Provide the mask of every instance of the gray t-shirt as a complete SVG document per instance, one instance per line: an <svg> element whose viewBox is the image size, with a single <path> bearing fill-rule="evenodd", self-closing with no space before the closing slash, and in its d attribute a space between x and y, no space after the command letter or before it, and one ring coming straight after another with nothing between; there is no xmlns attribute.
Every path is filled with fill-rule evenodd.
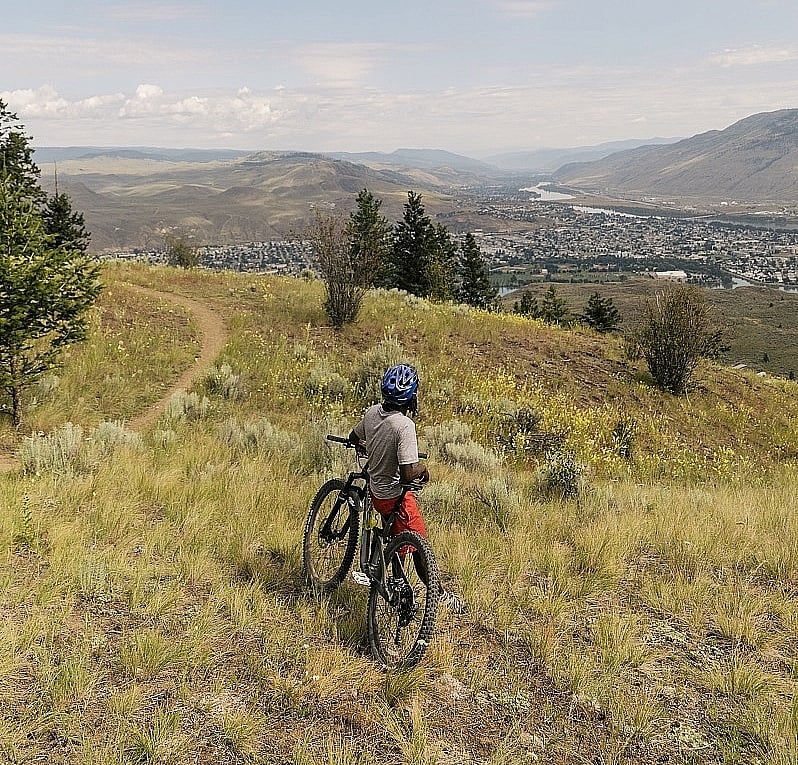
<svg viewBox="0 0 798 765"><path fill-rule="evenodd" d="M411 419L397 410L385 411L381 404L375 404L366 411L364 417L354 428L354 432L364 445L368 454L371 491L377 499L388 499L397 497L401 494L399 466L418 463L418 449L415 424Z"/></svg>

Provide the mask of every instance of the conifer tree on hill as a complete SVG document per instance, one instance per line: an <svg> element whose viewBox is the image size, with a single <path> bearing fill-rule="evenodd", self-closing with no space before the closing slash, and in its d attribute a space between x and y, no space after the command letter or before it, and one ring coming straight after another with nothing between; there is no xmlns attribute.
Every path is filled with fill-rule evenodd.
<svg viewBox="0 0 798 765"><path fill-rule="evenodd" d="M620 321L620 314L612 298L602 298L598 292L594 292L590 296L584 311L579 319L596 331L603 333L612 331L616 328Z"/></svg>
<svg viewBox="0 0 798 765"><path fill-rule="evenodd" d="M403 218L395 225L392 252L391 273L389 279L389 286L404 290L412 294L424 297L429 296L431 291L430 274L430 249L434 236L434 228L430 219L426 214L420 195L410 190L405 206Z"/></svg>
<svg viewBox="0 0 798 765"><path fill-rule="evenodd" d="M532 318L540 318L540 307L537 299L530 290L524 290L521 297L520 301L515 301L514 306L514 312L518 314Z"/></svg>
<svg viewBox="0 0 798 765"><path fill-rule="evenodd" d="M100 290L98 262L87 254L88 238L81 215L73 211L68 197L57 193L50 199L38 184L39 170L33 161L30 141L17 117L0 100L0 401L5 396L14 425L19 426L22 418L24 390L57 364L62 350L85 336L88 310L95 302Z"/></svg>
<svg viewBox="0 0 798 765"><path fill-rule="evenodd" d="M445 226L433 223L425 211L421 195L410 190L405 208L403 218L395 224L390 258L390 267L386 286L398 288L418 296L442 300L451 299L454 295L456 271L457 246Z"/></svg>
<svg viewBox="0 0 798 765"><path fill-rule="evenodd" d="M553 284L552 284L542 298L540 309L540 318L547 324L567 326L570 321L568 305L566 300L559 297Z"/></svg>
<svg viewBox="0 0 798 765"><path fill-rule="evenodd" d="M498 299L498 292L490 281L487 267L479 247L473 235L469 232L460 246L459 274L460 282L457 292L457 298L462 302L475 307L490 310L495 309Z"/></svg>
<svg viewBox="0 0 798 765"><path fill-rule="evenodd" d="M362 273L366 275L368 286L383 286L389 282L389 258L391 249L392 225L380 212L382 201L374 197L369 190L365 188L359 192L356 202L356 208L349 217L350 256L353 263L358 261Z"/></svg>
<svg viewBox="0 0 798 765"><path fill-rule="evenodd" d="M457 275L458 257L458 247L447 228L439 223L434 226L433 235L429 246L427 270L430 288L429 297L442 301L453 299L455 295Z"/></svg>

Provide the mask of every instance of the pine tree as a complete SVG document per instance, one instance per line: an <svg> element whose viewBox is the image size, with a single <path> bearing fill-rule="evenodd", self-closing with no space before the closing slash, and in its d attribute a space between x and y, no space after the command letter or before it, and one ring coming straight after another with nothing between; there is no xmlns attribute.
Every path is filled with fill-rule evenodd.
<svg viewBox="0 0 798 765"><path fill-rule="evenodd" d="M13 424L19 427L22 417L24 390L57 364L61 351L85 336L88 309L93 305L100 291L98 262L87 253L88 239L81 215L73 212L68 198L58 194L50 199L38 185L39 170L32 160L32 148L17 119L0 100L0 391L9 398Z"/></svg>
<svg viewBox="0 0 798 765"><path fill-rule="evenodd" d="M552 284L544 295L542 300L540 312L540 317L545 323L556 325L567 325L569 322L569 310L566 301L557 295L554 285Z"/></svg>
<svg viewBox="0 0 798 765"><path fill-rule="evenodd" d="M380 212L382 201L374 197L366 188L357 195L356 208L349 216L349 234L351 242L351 257L353 261L359 261L363 271L367 276L369 286L389 286L390 279L389 268L391 245L392 226Z"/></svg>
<svg viewBox="0 0 798 765"><path fill-rule="evenodd" d="M0 175L4 175L7 183L15 186L21 195L38 207L44 204L46 195L39 185L40 170L33 160L33 149L21 123L16 115L10 111L4 101L0 100Z"/></svg>
<svg viewBox="0 0 798 765"><path fill-rule="evenodd" d="M612 298L602 298L598 292L594 292L589 298L584 313L580 316L580 320L595 330L602 333L611 331L615 329L620 321L620 314L614 304Z"/></svg>
<svg viewBox="0 0 798 765"><path fill-rule="evenodd" d="M495 287L491 284L487 267L479 247L470 232L461 245L460 250L459 272L460 282L457 292L458 300L474 307L490 310L495 309L498 299L498 293Z"/></svg>
<svg viewBox="0 0 798 765"><path fill-rule="evenodd" d="M73 210L71 200L68 195L58 192L57 187L55 193L48 197L43 212L43 219L46 231L51 238L51 244L57 247L67 245L83 253L87 252L90 240L90 236L85 227L85 223L83 213Z"/></svg>
<svg viewBox="0 0 798 765"><path fill-rule="evenodd" d="M392 260L389 286L398 288L419 296L426 297L431 294L432 286L430 278L431 252L434 246L435 230L430 219L425 212L421 196L410 190L405 206L403 218L395 225L392 252Z"/></svg>
<svg viewBox="0 0 798 765"><path fill-rule="evenodd" d="M455 297L457 271L458 251L457 245L446 227L439 223L434 227L428 251L428 260L427 269L430 288L429 297L442 301L451 300Z"/></svg>
<svg viewBox="0 0 798 765"><path fill-rule="evenodd" d="M531 318L540 318L540 307L536 298L529 290L525 290L522 294L520 301L516 301L514 305L514 312Z"/></svg>

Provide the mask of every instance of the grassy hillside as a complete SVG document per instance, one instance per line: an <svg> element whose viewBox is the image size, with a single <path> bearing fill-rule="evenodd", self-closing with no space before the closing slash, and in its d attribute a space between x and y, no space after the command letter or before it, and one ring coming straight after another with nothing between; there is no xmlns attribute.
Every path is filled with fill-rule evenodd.
<svg viewBox="0 0 798 765"><path fill-rule="evenodd" d="M0 660L0 758L10 762L427 763L790 763L798 757L795 666L798 661L798 526L795 519L796 384L711 366L702 370L702 387L688 398L664 397L647 386L641 370L627 365L617 340L385 293L370 294L359 322L337 333L324 322L319 282L114 265L87 345L73 351L58 379L40 388L25 425L45 433L18 445L26 469L0 475L0 544L3 548ZM422 376L421 442L431 453L432 483L420 497L445 580L470 603L466 617L443 615L424 665L405 675L384 675L375 668L364 645L365 590L348 582L334 598L315 601L302 587L299 547L306 506L323 479L348 470L347 454L323 444L325 432L346 433L372 395L375 374L398 356L415 360ZM192 316L169 301L169 292L201 301L225 322L229 337L215 374L197 382L194 398L180 394L152 429L137 435L101 421L126 420L152 403L190 365L202 341ZM15 439L7 428L0 432L6 450ZM166 294L139 293L133 284Z"/></svg>
<svg viewBox="0 0 798 765"><path fill-rule="evenodd" d="M765 287L744 287L733 290L707 290L703 292L712 311L713 320L723 331L728 349L721 358L727 365L746 364L750 369L788 378L791 369L798 376L798 293L785 292ZM583 311L590 295L597 291L604 297L611 297L621 313L623 329L632 326L646 300L666 288L667 284L649 279L631 279L625 282L587 283L553 283L557 293L567 300L571 313L577 315ZM542 282L528 287L540 300L549 287L549 283ZM519 292L505 298L506 309L512 310L513 302L521 299Z"/></svg>

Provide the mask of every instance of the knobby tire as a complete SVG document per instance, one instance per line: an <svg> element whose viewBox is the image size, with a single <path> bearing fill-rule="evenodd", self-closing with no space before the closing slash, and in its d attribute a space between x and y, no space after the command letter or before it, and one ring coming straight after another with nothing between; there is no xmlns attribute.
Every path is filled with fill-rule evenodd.
<svg viewBox="0 0 798 765"><path fill-rule="evenodd" d="M344 495L345 483L339 479L332 479L323 484L311 502L303 534L302 550L304 571L307 584L318 594L330 594L342 583L350 569L356 552L360 530L359 499L356 491L350 491L350 495L355 501L354 508L347 503ZM323 528L335 509L339 496L342 499L329 530L343 538L331 540L322 539Z"/></svg>
<svg viewBox="0 0 798 765"><path fill-rule="evenodd" d="M428 541L414 531L404 531L390 539L385 549L386 580L393 577L392 561L401 561L404 574L413 590L413 601L416 607L404 614L404 619L410 622L402 626L402 607L394 607L381 595L376 584L371 585L368 603L368 636L372 656L385 669L405 671L417 665L425 653L433 634L441 590L437 565L432 549ZM408 551L403 557L398 554L412 547L423 560L427 570L428 586L424 585L416 570L412 554Z"/></svg>

